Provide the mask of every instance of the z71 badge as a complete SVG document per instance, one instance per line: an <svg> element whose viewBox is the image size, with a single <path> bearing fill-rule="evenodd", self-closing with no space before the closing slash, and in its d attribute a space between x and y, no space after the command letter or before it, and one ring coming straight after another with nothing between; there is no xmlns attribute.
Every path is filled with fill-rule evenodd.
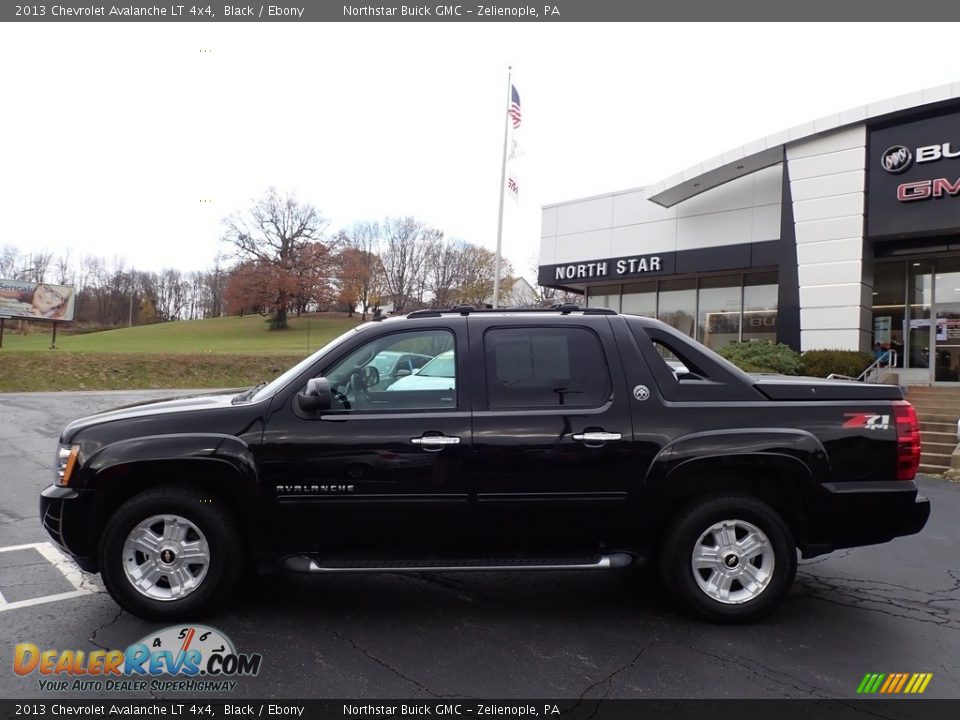
<svg viewBox="0 0 960 720"><path fill-rule="evenodd" d="M845 428L862 428L870 430L885 430L889 429L889 415L877 415L865 413L844 413L846 419L842 426Z"/></svg>

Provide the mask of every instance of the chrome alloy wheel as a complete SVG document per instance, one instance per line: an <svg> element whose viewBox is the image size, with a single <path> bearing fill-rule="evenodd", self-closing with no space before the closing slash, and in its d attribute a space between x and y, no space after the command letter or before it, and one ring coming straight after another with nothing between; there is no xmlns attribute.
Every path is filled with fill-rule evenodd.
<svg viewBox="0 0 960 720"><path fill-rule="evenodd" d="M151 516L141 522L131 530L124 543L122 563L126 579L139 593L153 600L166 601L179 600L188 596L200 586L210 566L210 550L205 536L193 522L181 516L169 514Z"/></svg>
<svg viewBox="0 0 960 720"><path fill-rule="evenodd" d="M702 534L694 547L691 560L694 576L701 590L712 599L725 604L741 604L757 598L769 585L774 573L774 549L769 539L758 527L747 521L733 519L715 523Z"/></svg>

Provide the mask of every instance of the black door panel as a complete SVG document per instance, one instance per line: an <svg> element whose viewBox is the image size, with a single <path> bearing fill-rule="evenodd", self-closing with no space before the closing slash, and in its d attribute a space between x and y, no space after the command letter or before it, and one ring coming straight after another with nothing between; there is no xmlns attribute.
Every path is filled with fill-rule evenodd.
<svg viewBox="0 0 960 720"><path fill-rule="evenodd" d="M463 377L467 340L459 339L451 327L406 332L400 331L348 348L326 368L315 371L328 377L343 398L331 410L313 414L300 410L295 394L268 418L259 461L269 498L276 508L278 542L298 550L334 551L339 549L388 551L459 543L465 534L470 482L466 468L471 446L471 419L468 390L449 376L407 374L387 380L366 370L407 351L444 358L443 366L456 369L456 376ZM372 378L373 388L362 385L363 376ZM418 371L427 369L431 364L424 361Z"/></svg>
<svg viewBox="0 0 960 720"><path fill-rule="evenodd" d="M625 503L635 461L630 414L627 406L622 373L616 360L616 348L605 319L582 326L565 319L561 324L519 317L516 326L479 316L469 318L471 360L485 382L474 395L473 480L477 503L478 534L494 543L539 550L548 547L592 546L620 541L628 524Z"/></svg>

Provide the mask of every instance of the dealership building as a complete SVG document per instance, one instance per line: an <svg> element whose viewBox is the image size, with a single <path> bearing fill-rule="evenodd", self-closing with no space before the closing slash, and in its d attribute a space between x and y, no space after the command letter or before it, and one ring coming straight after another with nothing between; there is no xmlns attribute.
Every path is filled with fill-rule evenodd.
<svg viewBox="0 0 960 720"><path fill-rule="evenodd" d="M656 317L715 349L736 340L771 339L798 349L894 350L901 384L960 382L960 82L914 93L824 117L724 153L657 184L543 207L539 284L585 293L587 304Z"/></svg>

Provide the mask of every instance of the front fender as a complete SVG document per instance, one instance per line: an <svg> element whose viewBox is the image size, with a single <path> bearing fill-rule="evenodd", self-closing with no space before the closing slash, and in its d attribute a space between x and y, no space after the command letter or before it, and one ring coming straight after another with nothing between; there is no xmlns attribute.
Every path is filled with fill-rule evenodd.
<svg viewBox="0 0 960 720"><path fill-rule="evenodd" d="M233 508L249 547L256 552L262 545L263 539L259 532L258 514L263 512L254 457L246 442L232 435L191 433L139 437L116 442L98 449L84 461L71 487L93 500L92 510L80 532L88 554L93 554L99 535L114 510L127 499L149 488L170 484L188 485L192 488L209 491L224 499Z"/></svg>
<svg viewBox="0 0 960 720"><path fill-rule="evenodd" d="M111 471L126 466L147 464L154 469L158 463L212 463L218 465L220 470L231 470L240 484L248 490L255 490L257 483L256 465L250 448L244 441L231 434L168 434L133 438L119 441L100 448L90 457L85 459L73 485L80 489L98 489L105 478L112 477Z"/></svg>

